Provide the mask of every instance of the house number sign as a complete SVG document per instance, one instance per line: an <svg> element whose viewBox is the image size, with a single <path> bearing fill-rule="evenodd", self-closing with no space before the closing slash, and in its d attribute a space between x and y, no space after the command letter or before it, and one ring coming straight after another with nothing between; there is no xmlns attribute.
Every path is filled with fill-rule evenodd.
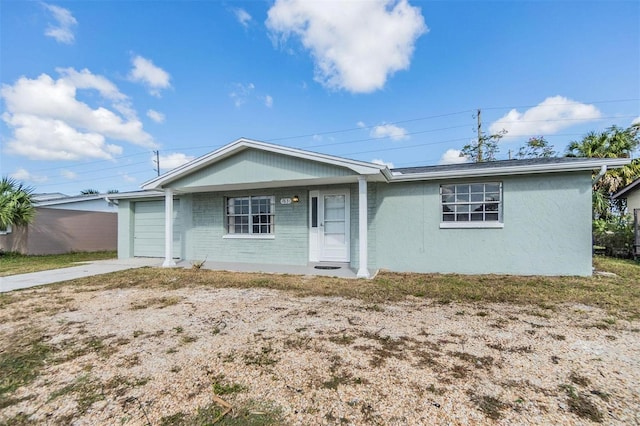
<svg viewBox="0 0 640 426"><path fill-rule="evenodd" d="M290 198L281 198L280 200L280 204L285 205L291 204L292 203L292 199Z"/></svg>

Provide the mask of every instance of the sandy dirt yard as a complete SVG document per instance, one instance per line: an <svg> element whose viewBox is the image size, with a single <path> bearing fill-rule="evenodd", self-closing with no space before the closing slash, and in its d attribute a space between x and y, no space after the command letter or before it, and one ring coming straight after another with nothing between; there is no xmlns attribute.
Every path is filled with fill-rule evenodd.
<svg viewBox="0 0 640 426"><path fill-rule="evenodd" d="M640 424L640 322L609 318L601 309L578 305L561 305L552 309L504 304L443 304L412 296L398 303L375 304L335 297L301 297L279 290L195 287L163 290L138 288L79 289L71 285L59 285L8 294L0 305L0 360L28 370L18 379L3 378L6 393L0 405L0 424L149 425L208 424L223 410L217 397L234 407L222 420L236 424L376 424L380 425L559 424Z"/></svg>

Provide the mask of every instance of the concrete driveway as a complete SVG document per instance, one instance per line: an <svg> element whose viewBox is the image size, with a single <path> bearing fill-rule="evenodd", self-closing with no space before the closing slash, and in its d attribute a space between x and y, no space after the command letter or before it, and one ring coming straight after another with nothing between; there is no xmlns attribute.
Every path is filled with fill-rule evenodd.
<svg viewBox="0 0 640 426"><path fill-rule="evenodd" d="M163 260L155 258L132 258L128 259L115 259L92 261L76 266L71 267L3 277L0 277L0 293L64 281L80 278L147 266L161 266Z"/></svg>

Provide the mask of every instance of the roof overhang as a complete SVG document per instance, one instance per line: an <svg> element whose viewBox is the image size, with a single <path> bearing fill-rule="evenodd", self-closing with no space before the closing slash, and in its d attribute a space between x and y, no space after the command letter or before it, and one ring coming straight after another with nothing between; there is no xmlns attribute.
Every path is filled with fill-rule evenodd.
<svg viewBox="0 0 640 426"><path fill-rule="evenodd" d="M624 198L626 198L628 194L638 189L640 189L640 178L638 178L630 184L626 186L614 194L612 196L613 199Z"/></svg>
<svg viewBox="0 0 640 426"><path fill-rule="evenodd" d="M439 170L431 172L400 174L394 174L389 181L393 182L416 181L467 178L500 176L568 172L591 171L605 166L608 168L617 168L625 166L631 162L630 158L601 159L586 158L582 160L563 163L539 164L515 165L511 166L490 168L490 167L471 169L460 169L452 168L449 170Z"/></svg>
<svg viewBox="0 0 640 426"><path fill-rule="evenodd" d="M68 204L73 203L92 201L103 199L107 197L111 198L110 195L112 194L92 194L90 195L68 196L38 201L37 199L33 203L35 207L43 207Z"/></svg>
<svg viewBox="0 0 640 426"><path fill-rule="evenodd" d="M342 158L308 151L241 138L234 142L224 146L217 150L193 160L143 184L142 190L161 189L169 186L175 181L183 177L247 149L255 149L317 162L347 168L359 175L373 176L380 175L387 177L391 176L389 169L384 165L377 164ZM314 184L323 183L314 179ZM205 190L214 190L209 185ZM229 189L229 185L225 185L225 189ZM251 183L255 188L256 183Z"/></svg>
<svg viewBox="0 0 640 426"><path fill-rule="evenodd" d="M164 192L157 190L148 190L146 191L138 191L126 192L120 193L108 194L107 198L110 200L135 199L150 198L159 198L164 197Z"/></svg>

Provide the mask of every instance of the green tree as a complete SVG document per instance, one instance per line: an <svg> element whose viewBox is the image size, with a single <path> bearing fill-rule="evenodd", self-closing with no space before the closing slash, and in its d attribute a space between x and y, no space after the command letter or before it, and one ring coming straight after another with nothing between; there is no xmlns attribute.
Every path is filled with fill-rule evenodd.
<svg viewBox="0 0 640 426"><path fill-rule="evenodd" d="M521 146L515 156L520 159L531 158L546 158L553 157L557 156L557 152L553 150L554 146L549 144L549 142L542 136L538 137L532 137L526 142L524 146Z"/></svg>
<svg viewBox="0 0 640 426"><path fill-rule="evenodd" d="M590 132L579 141L572 141L567 148L567 157L609 158L630 158L632 154L640 145L640 124L636 124L624 129L617 126L612 126L600 132ZM611 200L611 195L640 176L640 159L635 159L628 165L621 168L610 170L594 185L593 198L593 207L595 219L611 219L614 210L623 213L626 207L623 200Z"/></svg>
<svg viewBox="0 0 640 426"><path fill-rule="evenodd" d="M35 209L33 205L32 196L33 188L26 186L12 178L5 176L0 179L0 230L6 230L9 226L16 225L25 225L31 222L35 215Z"/></svg>
<svg viewBox="0 0 640 426"><path fill-rule="evenodd" d="M474 162L495 161L499 148L498 143L503 137L508 132L504 129L497 133L491 135L487 135L482 132L477 140L464 146L461 151L461 155L466 157Z"/></svg>
<svg viewBox="0 0 640 426"><path fill-rule="evenodd" d="M81 195L88 195L97 194L101 193L97 190L95 189L85 189L80 192Z"/></svg>

